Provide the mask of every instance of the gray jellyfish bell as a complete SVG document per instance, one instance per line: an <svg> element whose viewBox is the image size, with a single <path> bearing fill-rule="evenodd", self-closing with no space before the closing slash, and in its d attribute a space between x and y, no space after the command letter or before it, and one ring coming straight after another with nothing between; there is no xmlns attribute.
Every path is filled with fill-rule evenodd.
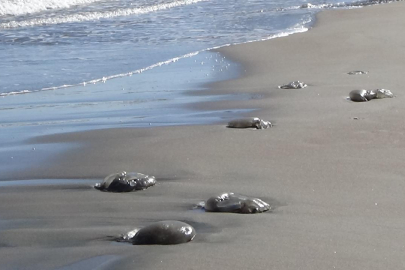
<svg viewBox="0 0 405 270"><path fill-rule="evenodd" d="M355 71L351 71L346 74L353 75L363 75L368 74L368 71L364 71L356 70Z"/></svg>
<svg viewBox="0 0 405 270"><path fill-rule="evenodd" d="M227 127L230 128L247 128L266 129L272 127L272 125L270 121L266 121L256 117L247 117L249 118L245 118L233 120L228 123Z"/></svg>
<svg viewBox="0 0 405 270"><path fill-rule="evenodd" d="M291 82L287 84L279 86L278 88L283 89L300 89L308 87L306 86L308 85L304 83L299 81L295 81Z"/></svg>
<svg viewBox="0 0 405 270"><path fill-rule="evenodd" d="M140 229L135 229L119 237L118 241L123 242L129 242L135 245L172 245L186 243L192 241L196 235L195 229L190 225L184 222L172 220L166 220L153 223Z"/></svg>
<svg viewBox="0 0 405 270"><path fill-rule="evenodd" d="M148 188L156 184L156 180L154 176L150 176L139 173L133 172L128 173L124 171L123 172L111 174L106 177L101 183L97 183L94 187L99 190L103 191L114 192L128 192L136 190L143 190Z"/></svg>
<svg viewBox="0 0 405 270"><path fill-rule="evenodd" d="M363 90L354 90L349 93L349 96L350 100L358 102L368 101L376 97L376 95L375 91L362 89Z"/></svg>
<svg viewBox="0 0 405 270"><path fill-rule="evenodd" d="M222 212L241 213L245 214L260 213L271 210L271 206L269 204L258 198L251 198L243 195L231 193L224 193L220 195L212 197L207 200L203 206L207 212Z"/></svg>
<svg viewBox="0 0 405 270"><path fill-rule="evenodd" d="M350 100L358 102L368 101L372 99L392 98L394 97L394 94L389 90L385 89L367 90L364 89L360 90L352 90L349 94L349 96Z"/></svg>

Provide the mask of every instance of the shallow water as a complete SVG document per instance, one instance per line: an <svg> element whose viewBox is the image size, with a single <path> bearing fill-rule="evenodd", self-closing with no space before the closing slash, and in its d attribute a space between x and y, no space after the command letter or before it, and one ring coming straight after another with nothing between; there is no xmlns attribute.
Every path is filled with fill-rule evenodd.
<svg viewBox="0 0 405 270"><path fill-rule="evenodd" d="M0 187L5 187L38 186L50 186L59 185L57 186L64 185L79 185L94 186L95 183L100 182L100 180L88 179L32 179L30 180L16 180L4 181L0 181Z"/></svg>
<svg viewBox="0 0 405 270"><path fill-rule="evenodd" d="M14 142L22 141L34 136L65 132L116 127L146 127L166 125L173 125L196 124L217 121L233 111L197 111L189 109L185 105L196 102L231 98L224 95L212 97L208 96L184 95L184 93L191 90L198 91L207 80L221 80L230 78L239 73L240 65L232 64L217 53L206 52L197 55L193 58L188 58L172 66L165 66L140 74L107 81L103 83L82 85L73 87L26 94L5 96L0 99L0 144L8 145Z"/></svg>

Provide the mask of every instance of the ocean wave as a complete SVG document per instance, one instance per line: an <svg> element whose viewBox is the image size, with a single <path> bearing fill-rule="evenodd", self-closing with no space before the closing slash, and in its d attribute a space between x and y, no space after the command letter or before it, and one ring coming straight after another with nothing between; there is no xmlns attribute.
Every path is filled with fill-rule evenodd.
<svg viewBox="0 0 405 270"><path fill-rule="evenodd" d="M0 3L0 16L9 15L18 16L35 13L47 10L54 9L64 9L79 5L85 5L100 1L102 0L66 0L62 1L58 0L2 0Z"/></svg>
<svg viewBox="0 0 405 270"><path fill-rule="evenodd" d="M194 4L199 2L208 1L206 0L178 0L180 1L169 2L171 3L160 4L138 8L132 8L118 9L109 11L99 12L87 12L70 15L46 18L39 18L28 20L16 21L12 21L0 24L0 29L7 29L14 28L35 26L42 25L49 25L65 23L70 23L88 21L94 21L102 19L107 19L111 18L128 16L133 15L139 15L173 8L186 5Z"/></svg>
<svg viewBox="0 0 405 270"><path fill-rule="evenodd" d="M9 96L25 94L29 94L38 92L55 90L73 87L81 86L85 86L88 84L106 83L108 80L126 77L142 73L149 70L166 65L174 63L180 60L198 55L200 53L234 45L253 42L258 41L263 41L272 39L282 37L288 36L292 34L305 32L308 31L308 28L301 24L294 27L290 28L283 32L277 34L271 35L268 37L257 40L250 41L241 43L230 44L226 44L205 49L199 51L193 52L177 57L172 58L168 60L156 63L146 67L137 70L119 74L107 76L79 83L67 85L63 85L54 87L50 87L34 90L25 90L9 92L0 93L0 97L5 97ZM309 23L310 21L304 22Z"/></svg>

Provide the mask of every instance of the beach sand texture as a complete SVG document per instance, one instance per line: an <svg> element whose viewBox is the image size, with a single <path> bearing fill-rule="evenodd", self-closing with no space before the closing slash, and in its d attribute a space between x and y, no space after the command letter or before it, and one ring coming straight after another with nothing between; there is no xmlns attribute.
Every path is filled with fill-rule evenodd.
<svg viewBox="0 0 405 270"><path fill-rule="evenodd" d="M241 78L213 84L208 93L227 93L249 95L251 99L192 104L201 109L260 108L250 114L274 122L275 126L266 130L225 129L227 119L221 124L197 126L102 130L46 136L33 139L26 145L41 143L49 145L71 143L71 148L36 167L2 176L3 180L30 179L101 179L112 172L135 171L155 176L159 184L144 191L122 194L99 192L88 183L57 186L1 187L0 192L0 269L301 269L402 269L405 264L404 166L405 154L404 117L405 113L403 80L405 37L404 2L358 9L325 11L319 14L316 26L308 32L283 38L228 47L219 50L224 55L243 64L245 71ZM180 220L193 225L198 234L192 243L173 246L135 246L111 241L112 237L155 221L167 219ZM260 198L274 206L273 212L253 215L210 213L192 209L193 205L214 195L230 191ZM384 88L392 90L396 98L357 103L346 100L350 90ZM299 79L309 85L304 89L278 89L277 86ZM346 75L353 70L368 70L368 75Z"/></svg>

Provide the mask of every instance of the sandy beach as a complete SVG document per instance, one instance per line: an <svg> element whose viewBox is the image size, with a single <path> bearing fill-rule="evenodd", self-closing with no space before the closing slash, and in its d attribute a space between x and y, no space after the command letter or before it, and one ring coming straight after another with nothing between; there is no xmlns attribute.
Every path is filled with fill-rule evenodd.
<svg viewBox="0 0 405 270"><path fill-rule="evenodd" d="M405 115L403 77L405 39L403 35L405 3L400 2L358 9L330 10L318 13L316 26L308 32L271 40L227 47L219 50L224 56L243 65L244 71L240 78L213 84L200 94L232 94L250 98L189 105L199 110L256 109L245 116L257 116L275 124L268 130L228 129L225 125L234 115L217 124L179 127L104 129L77 133L68 133L34 138L23 145L29 149L35 144L37 150L28 152L26 158L32 161L32 168L5 172L0 178L1 182L16 180L61 179L65 185L48 185L2 186L0 190L0 269L59 269L226 269L309 269L402 269L405 264L405 218L402 208L405 203L404 189L405 131L402 122ZM113 237L152 222L167 219L186 221L197 230L197 237L191 243L169 246L136 246L112 241ZM234 192L261 198L272 205L274 211L253 215L206 213L192 206L222 192ZM158 184L148 190L124 194L100 192L91 187L110 173L124 170L155 175ZM390 89L397 97L359 103L348 101L347 96L352 89ZM37 159L36 154L61 145L67 149L44 161ZM298 79L308 84L306 89L279 89L278 86ZM368 71L367 75L347 75L352 70ZM84 180L69 184L65 179Z"/></svg>

